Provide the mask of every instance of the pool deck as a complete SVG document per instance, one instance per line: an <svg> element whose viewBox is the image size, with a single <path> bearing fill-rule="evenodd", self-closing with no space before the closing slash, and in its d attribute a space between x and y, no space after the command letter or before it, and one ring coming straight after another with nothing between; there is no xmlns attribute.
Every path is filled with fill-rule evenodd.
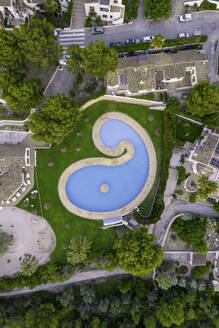
<svg viewBox="0 0 219 328"><path fill-rule="evenodd" d="M59 180L58 187L58 191L61 202L67 208L69 212L87 219L100 220L120 216L131 211L140 204L141 204L151 190L156 176L157 164L156 154L152 140L144 128L132 118L125 114L117 112L109 112L99 117L93 126L92 135L93 141L98 150L107 156L116 157L111 159L103 158L90 158L84 159L70 165L62 174ZM105 212L93 212L81 209L70 202L67 196L65 188L69 176L75 171L81 168L91 165L96 165L113 166L120 165L131 159L134 155L134 146L128 141L122 141L116 149L112 149L105 146L100 139L100 130L102 125L107 121L113 119L120 120L131 126L141 137L147 149L149 158L149 172L147 180L142 190L134 200L125 206L117 210Z"/></svg>

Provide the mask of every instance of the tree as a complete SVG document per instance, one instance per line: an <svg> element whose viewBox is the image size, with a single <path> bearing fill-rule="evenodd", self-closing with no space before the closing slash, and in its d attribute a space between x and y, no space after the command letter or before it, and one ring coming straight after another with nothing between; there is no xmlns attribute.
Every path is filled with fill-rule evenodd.
<svg viewBox="0 0 219 328"><path fill-rule="evenodd" d="M1 71L0 72L0 89L3 90L4 93L7 93L7 91L10 86L14 86L18 85L21 81L23 77L19 72L17 72L9 70L3 70Z"/></svg>
<svg viewBox="0 0 219 328"><path fill-rule="evenodd" d="M218 112L219 102L219 85L210 85L208 81L203 81L200 83L195 85L193 89L192 88L191 96L185 100L186 104L186 111L190 113L194 116L203 117L206 115L214 114L214 113Z"/></svg>
<svg viewBox="0 0 219 328"><path fill-rule="evenodd" d="M20 268L21 273L25 276L29 277L36 272L37 268L38 268L39 262L37 258L35 256L28 254L29 255L25 255L25 256L21 263Z"/></svg>
<svg viewBox="0 0 219 328"><path fill-rule="evenodd" d="M73 74L83 73L83 69L82 62L83 62L82 53L83 50L78 46L80 45L72 45L67 47L67 55L71 57L67 60L67 67L68 71L72 71L72 75Z"/></svg>
<svg viewBox="0 0 219 328"><path fill-rule="evenodd" d="M46 0L44 3L45 10L50 14L53 14L59 11L60 5L58 1L56 0Z"/></svg>
<svg viewBox="0 0 219 328"><path fill-rule="evenodd" d="M199 197L203 199L208 199L209 194L215 193L217 190L218 189L217 184L216 182L210 181L208 177L204 175L201 175L198 180L198 184L199 188L197 194L198 192Z"/></svg>
<svg viewBox="0 0 219 328"><path fill-rule="evenodd" d="M33 70L38 70L38 69L43 71L47 69L51 66L56 66L59 60L63 55L61 46L55 42L56 38L54 35L54 27L44 19L45 20L40 20L36 18L32 18L29 25L21 25L19 29L15 29L15 34L20 51L21 55L25 64L26 68Z"/></svg>
<svg viewBox="0 0 219 328"><path fill-rule="evenodd" d="M19 42L14 32L5 30L6 29L1 28L0 31L0 67L1 67L14 70L20 70L24 65L22 64L24 64L21 52L19 46Z"/></svg>
<svg viewBox="0 0 219 328"><path fill-rule="evenodd" d="M128 272L136 276L147 276L152 273L155 267L160 265L164 256L164 252L159 244L154 244L156 237L153 235L147 233L147 229L142 228L138 230L130 231L124 234L118 239L116 241L114 245L118 259L119 267Z"/></svg>
<svg viewBox="0 0 219 328"><path fill-rule="evenodd" d="M8 106L10 106L12 111L21 113L25 113L29 114L30 110L38 106L42 98L42 91L39 80L35 80L29 81L24 80L17 83L19 84L13 85L13 84L9 86L6 92L3 92L3 95L6 101Z"/></svg>
<svg viewBox="0 0 219 328"><path fill-rule="evenodd" d="M157 321L155 317L151 315L148 317L144 318L144 327L147 328L155 328L157 327L156 323Z"/></svg>
<svg viewBox="0 0 219 328"><path fill-rule="evenodd" d="M0 257L1 257L8 251L10 247L13 243L13 235L11 235L3 231L0 231Z"/></svg>
<svg viewBox="0 0 219 328"><path fill-rule="evenodd" d="M47 304L41 304L32 308L26 312L25 317L25 328L34 328L32 327L39 328L54 328L58 327L57 309L55 308L53 304L49 303L45 303Z"/></svg>
<svg viewBox="0 0 219 328"><path fill-rule="evenodd" d="M151 43L151 47L155 49L158 49L163 47L164 45L165 40L163 36L161 35L155 35L155 36Z"/></svg>
<svg viewBox="0 0 219 328"><path fill-rule="evenodd" d="M158 287L164 290L167 290L173 286L176 286L178 281L177 282L177 277L175 276L163 273L162 273L158 275L157 275L155 279L157 281L158 285Z"/></svg>
<svg viewBox="0 0 219 328"><path fill-rule="evenodd" d="M145 13L147 18L150 18L156 21L158 19L165 18L169 18L171 15L172 9L171 4L171 0L145 0Z"/></svg>
<svg viewBox="0 0 219 328"><path fill-rule="evenodd" d="M219 201L215 202L213 206L216 212L219 213Z"/></svg>
<svg viewBox="0 0 219 328"><path fill-rule="evenodd" d="M74 128L79 117L79 113L78 109L75 105L71 97L67 97L63 94L59 94L55 96L49 96L44 103L41 108L41 112L36 112L32 114L28 123L28 128L32 131L33 135L33 139L39 141L43 141L49 144L52 143L60 143L66 135L68 135Z"/></svg>
<svg viewBox="0 0 219 328"><path fill-rule="evenodd" d="M163 327L169 327L175 324L175 325L179 326L180 325L184 322L184 311L182 303L177 299L172 299L174 300L169 299L171 300L167 303L166 301L162 300L161 305L160 303L156 311L156 316L158 320L159 320Z"/></svg>
<svg viewBox="0 0 219 328"><path fill-rule="evenodd" d="M74 75L77 71L84 72L89 76L98 78L102 78L107 75L108 72L116 70L118 62L118 54L115 49L106 47L105 42L98 40L94 44L90 43L83 49L77 46L73 46L69 47L68 52L70 58L67 63L68 65L68 69L73 71Z"/></svg>
<svg viewBox="0 0 219 328"><path fill-rule="evenodd" d="M72 239L68 248L67 259L68 262L74 265L75 264L81 263L85 262L90 251L91 246L91 242L89 241L88 240L86 236L82 236L80 235L74 239Z"/></svg>
<svg viewBox="0 0 219 328"><path fill-rule="evenodd" d="M202 217L198 215L185 215L182 217L180 217L176 219L172 225L172 230L177 233L178 237L189 245L192 245L196 251L202 253L206 253L207 251L207 245L204 239L206 233L206 229L207 221L205 217Z"/></svg>
<svg viewBox="0 0 219 328"><path fill-rule="evenodd" d="M75 297L75 293L74 288L70 288L66 290L61 294L61 295L59 299L60 302L63 307L69 307L73 302Z"/></svg>

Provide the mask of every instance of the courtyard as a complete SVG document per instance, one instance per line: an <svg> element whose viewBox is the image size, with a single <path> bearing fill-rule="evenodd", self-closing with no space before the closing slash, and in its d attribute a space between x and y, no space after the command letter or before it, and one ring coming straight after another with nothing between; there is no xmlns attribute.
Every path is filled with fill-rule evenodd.
<svg viewBox="0 0 219 328"><path fill-rule="evenodd" d="M68 166L77 161L90 157L103 157L103 154L94 145L92 139L92 132L93 126L98 117L107 112L121 112L127 114L139 123L142 127L146 129L155 147L157 160L157 172L153 186L150 192L144 202L146 206L150 206L152 202L161 170L163 129L163 113L160 111L150 110L144 106L123 104L125 103L103 102L102 101L91 106L82 113L82 116L74 132L65 138L62 144L56 145L50 149L37 150L37 167L35 173L36 178L34 189L38 189L37 197L33 199L31 193L26 196L29 200L28 205L22 201L19 203L19 207L24 208L30 212L34 209L48 221L54 230L57 239L56 248L52 254L52 258L57 261L63 261L66 247L71 239L80 234L87 236L92 243L92 249L94 253L111 248L116 237L115 233L113 229L101 230L102 223L95 220L91 220L83 219L67 211L60 201L58 193L58 182L61 175Z"/></svg>

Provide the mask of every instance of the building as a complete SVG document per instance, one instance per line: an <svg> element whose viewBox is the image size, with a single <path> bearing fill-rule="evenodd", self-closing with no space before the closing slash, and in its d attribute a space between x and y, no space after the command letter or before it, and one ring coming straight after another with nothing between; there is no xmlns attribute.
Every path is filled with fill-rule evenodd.
<svg viewBox="0 0 219 328"><path fill-rule="evenodd" d="M203 80L207 80L209 76L209 69L208 58L205 54L197 52L196 50L187 50L183 51L179 51L175 53L151 53L129 57L120 58L117 70L114 72L110 72L107 76L107 83L108 91L111 91L115 93L124 93L128 95L132 95L142 94L151 91L166 91L173 88L177 90L191 88L197 83Z"/></svg>
<svg viewBox="0 0 219 328"><path fill-rule="evenodd" d="M122 4L122 0L87 0L84 4L85 8L86 16L88 16L90 12L91 13L96 13L97 16L100 16L101 20L110 24L118 25L123 23L124 19L125 10L125 6L123 5Z"/></svg>

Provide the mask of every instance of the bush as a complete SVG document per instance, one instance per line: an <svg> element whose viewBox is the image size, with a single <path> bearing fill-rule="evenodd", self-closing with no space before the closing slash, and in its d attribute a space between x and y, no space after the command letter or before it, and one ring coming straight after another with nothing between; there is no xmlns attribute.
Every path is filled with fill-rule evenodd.
<svg viewBox="0 0 219 328"><path fill-rule="evenodd" d="M132 52L138 50L148 50L150 47L150 43L148 42L143 42L141 43L142 42L135 44L130 44L119 46L115 46L111 47L113 48L119 53L128 52Z"/></svg>
<svg viewBox="0 0 219 328"><path fill-rule="evenodd" d="M197 198L197 193L194 193L190 194L189 198L189 202L194 203L196 202Z"/></svg>
<svg viewBox="0 0 219 328"><path fill-rule="evenodd" d="M86 21L85 22L84 27L91 28L92 26L92 21L90 17L87 17Z"/></svg>
<svg viewBox="0 0 219 328"><path fill-rule="evenodd" d="M154 93L148 93L150 94L146 94L146 99L149 100L153 101L154 99Z"/></svg>
<svg viewBox="0 0 219 328"><path fill-rule="evenodd" d="M190 174L186 174L186 171L184 167L183 166L180 166L176 167L176 168L178 172L178 176L177 185L181 185L181 184L189 175Z"/></svg>
<svg viewBox="0 0 219 328"><path fill-rule="evenodd" d="M120 292L125 293L126 293L130 292L132 288L132 284L131 280L126 278L122 278L119 283L119 288Z"/></svg>
<svg viewBox="0 0 219 328"><path fill-rule="evenodd" d="M207 219L198 215L185 215L182 217L180 217L176 219L172 225L172 230L177 233L178 237L189 245L192 245L197 252L202 253L206 253L207 251L207 245L204 239L206 232Z"/></svg>
<svg viewBox="0 0 219 328"><path fill-rule="evenodd" d="M180 273L182 274L186 274L188 271L188 267L185 265L183 265L179 267Z"/></svg>
<svg viewBox="0 0 219 328"><path fill-rule="evenodd" d="M174 267L174 262L170 260L168 261L163 261L161 265L161 267L160 267L163 272L167 272L173 269Z"/></svg>
<svg viewBox="0 0 219 328"><path fill-rule="evenodd" d="M125 23L126 23L136 18L137 18L139 2L139 0L122 0L122 4L125 5L125 17L124 19Z"/></svg>
<svg viewBox="0 0 219 328"><path fill-rule="evenodd" d="M180 46L181 45L197 43L203 43L207 41L208 37L207 35L204 35L200 36L194 36L181 38L171 39L166 39L164 45L164 47Z"/></svg>
<svg viewBox="0 0 219 328"><path fill-rule="evenodd" d="M208 38L208 36L206 35L202 35L200 38L200 42L202 43L207 42Z"/></svg>
<svg viewBox="0 0 219 328"><path fill-rule="evenodd" d="M206 266L197 266L193 268L191 274L192 272L192 277L197 280L202 278L204 276L209 274L211 269L211 262L207 262Z"/></svg>
<svg viewBox="0 0 219 328"><path fill-rule="evenodd" d="M200 9L209 10L217 10L217 5L214 3L212 3L206 0L205 0L201 3L200 8Z"/></svg>
<svg viewBox="0 0 219 328"><path fill-rule="evenodd" d="M83 77L81 73L78 73L76 77L76 81L75 79L74 84L75 87L80 84L82 84L83 80Z"/></svg>

